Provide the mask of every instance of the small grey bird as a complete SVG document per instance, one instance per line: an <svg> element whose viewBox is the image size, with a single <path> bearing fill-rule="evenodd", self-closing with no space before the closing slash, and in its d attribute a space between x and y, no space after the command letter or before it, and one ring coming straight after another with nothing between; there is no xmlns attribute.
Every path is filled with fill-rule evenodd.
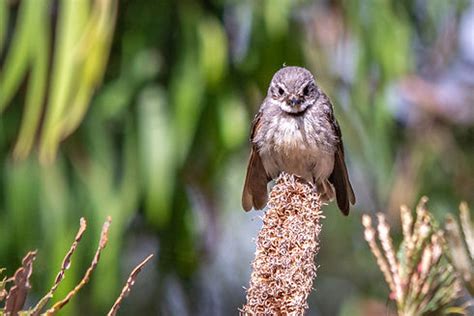
<svg viewBox="0 0 474 316"><path fill-rule="evenodd" d="M355 196L348 175L344 159L344 152L340 129L337 121L334 116L332 105L329 99L317 85L313 76L307 69L300 67L283 67L273 77L267 95L252 123L250 139L252 146L242 197L242 206L247 212L253 208L263 210L268 200L267 183L284 171L296 175L310 182L314 183L323 200L328 201L336 197L338 206L344 215L348 215L350 204L355 204Z"/></svg>

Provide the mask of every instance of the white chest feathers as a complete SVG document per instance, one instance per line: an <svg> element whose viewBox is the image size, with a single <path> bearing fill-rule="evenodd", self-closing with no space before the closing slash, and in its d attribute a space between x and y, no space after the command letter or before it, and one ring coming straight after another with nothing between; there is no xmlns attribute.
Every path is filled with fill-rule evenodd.
<svg viewBox="0 0 474 316"><path fill-rule="evenodd" d="M292 148L304 149L308 142L307 136L307 132L311 133L312 129L313 130L311 126L305 126L304 121L300 121L292 119L291 120L285 119L281 119L279 123L275 128L274 141L276 146L279 147L291 149Z"/></svg>
<svg viewBox="0 0 474 316"><path fill-rule="evenodd" d="M278 151L288 155L306 151L314 151L320 149L318 145L320 129L310 120L301 118L286 117L282 117L275 120L270 124L268 132L266 136L266 142L269 144L273 144L275 151Z"/></svg>
<svg viewBox="0 0 474 316"><path fill-rule="evenodd" d="M268 174L273 178L283 171L301 176L309 180L314 179L326 179L332 171L334 162L334 153L336 148L327 137L328 131L324 129L324 124L320 124L311 119L300 117L275 117L267 126L266 132L259 135L256 140L264 166Z"/></svg>

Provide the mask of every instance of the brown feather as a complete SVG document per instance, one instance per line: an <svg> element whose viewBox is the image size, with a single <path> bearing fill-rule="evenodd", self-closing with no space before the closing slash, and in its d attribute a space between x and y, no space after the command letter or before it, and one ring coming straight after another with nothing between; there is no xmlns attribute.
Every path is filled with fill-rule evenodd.
<svg viewBox="0 0 474 316"><path fill-rule="evenodd" d="M242 197L242 205L245 211L250 211L253 207L256 209L263 209L267 202L267 184L269 180L265 171L261 158L256 149L252 148L252 149L247 169L247 171Z"/></svg>
<svg viewBox="0 0 474 316"><path fill-rule="evenodd" d="M252 122L250 140L252 144L252 148L247 169L242 198L242 205L245 211L250 211L253 207L256 209L263 209L267 202L267 183L272 179L269 179L265 170L260 156L257 149L253 143L254 136L260 127L261 112L259 111Z"/></svg>
<svg viewBox="0 0 474 316"><path fill-rule="evenodd" d="M334 128L336 133L339 138L338 148L335 154L335 158L334 167L333 171L329 178L329 180L333 185L335 189L337 202L339 209L343 212L344 216L349 214L349 210L350 204L355 204L355 197L349 178L347 170L344 159L344 151L341 132L338 123L334 118Z"/></svg>

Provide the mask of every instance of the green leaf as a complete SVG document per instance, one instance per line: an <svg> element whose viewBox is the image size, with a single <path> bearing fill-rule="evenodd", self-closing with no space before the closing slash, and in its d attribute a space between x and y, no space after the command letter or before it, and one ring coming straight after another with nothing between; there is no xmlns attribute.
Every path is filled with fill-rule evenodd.
<svg viewBox="0 0 474 316"><path fill-rule="evenodd" d="M16 29L13 35L9 50L5 59L4 68L0 74L0 113L4 110L16 92L20 84L26 73L31 55L31 43L36 35L36 28L37 24L35 22L41 14L41 9L37 6L42 6L41 1L31 0L26 0L21 2L18 17L16 24Z"/></svg>
<svg viewBox="0 0 474 316"><path fill-rule="evenodd" d="M170 218L172 195L175 183L176 163L174 146L178 139L174 137L170 123L166 100L163 89L157 86L149 86L143 90L139 97L138 112L139 141L141 162L141 172L144 184L145 196L145 205L147 217L154 227L162 228L167 224Z"/></svg>
<svg viewBox="0 0 474 316"><path fill-rule="evenodd" d="M198 23L198 34L200 42L200 47L199 56L203 74L205 77L208 84L212 87L214 87L220 83L226 71L227 65L227 57L228 53L227 48L227 38L224 29L217 19L209 17L205 17Z"/></svg>
<svg viewBox="0 0 474 316"><path fill-rule="evenodd" d="M55 48L51 84L49 92L49 101L45 118L40 145L40 160L44 162L51 162L55 157L57 147L62 137L61 122L62 118L66 114L72 93L77 89L75 81L78 70L78 62L82 56L77 56L77 42L81 38L83 29L87 20L87 14L89 10L89 2L85 1L70 1L64 0L61 2L57 28L57 35Z"/></svg>
<svg viewBox="0 0 474 316"><path fill-rule="evenodd" d="M36 137L40 121L46 90L49 49L50 44L49 31L47 28L48 22L48 5L43 5L38 8L38 17L33 25L37 31L37 35L31 39L32 61L32 67L26 94L25 107L18 139L14 151L14 157L18 159L24 159L30 152Z"/></svg>
<svg viewBox="0 0 474 316"><path fill-rule="evenodd" d="M2 51L5 43L6 35L7 28L9 20L9 13L8 9L7 0L0 0L0 54Z"/></svg>

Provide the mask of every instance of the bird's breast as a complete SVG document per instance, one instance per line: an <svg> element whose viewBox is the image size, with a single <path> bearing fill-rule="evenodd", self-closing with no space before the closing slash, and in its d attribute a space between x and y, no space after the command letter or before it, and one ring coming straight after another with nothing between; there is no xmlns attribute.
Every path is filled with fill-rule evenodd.
<svg viewBox="0 0 474 316"><path fill-rule="evenodd" d="M327 177L332 172L335 148L333 140L329 136L327 126L309 117L301 116L288 116L274 117L272 121L264 128L264 133L258 137L257 142L264 166L267 171L272 177L276 177L282 170L291 173L310 179L314 177Z"/></svg>
<svg viewBox="0 0 474 316"><path fill-rule="evenodd" d="M274 149L283 152L293 153L301 151L326 151L332 153L334 152L334 141L331 137L332 131L329 130L331 127L316 119L314 119L306 115L300 116L284 116L278 117L269 122L264 142L269 145L274 147Z"/></svg>

